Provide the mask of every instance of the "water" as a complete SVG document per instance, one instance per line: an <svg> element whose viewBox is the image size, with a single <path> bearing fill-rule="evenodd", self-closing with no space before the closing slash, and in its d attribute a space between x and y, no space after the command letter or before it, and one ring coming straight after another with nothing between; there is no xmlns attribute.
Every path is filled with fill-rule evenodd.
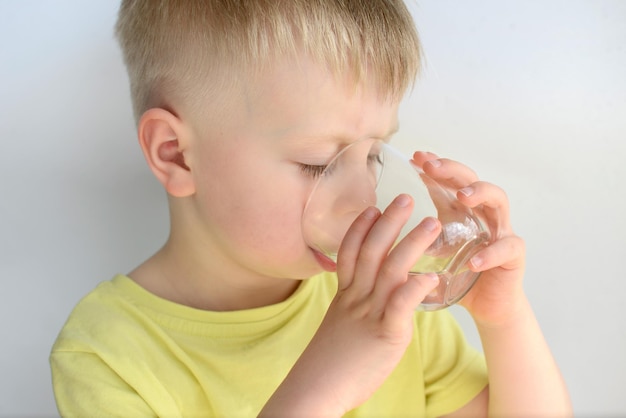
<svg viewBox="0 0 626 418"><path fill-rule="evenodd" d="M427 251L413 266L409 271L409 275L419 275L427 273L435 273L439 278L439 285L429 293L417 309L424 311L431 311L445 308L458 302L468 292L479 277L479 273L472 272L467 266L469 259L486 246L489 241L489 234L485 232L479 232L471 239L463 243L455 245L432 245ZM336 262L337 258L337 253L326 254Z"/></svg>
<svg viewBox="0 0 626 418"><path fill-rule="evenodd" d="M479 277L479 273L472 272L467 266L468 260L488 244L488 233L480 233L473 239L467 242L458 248L450 256L435 256L426 254L421 257L410 270L409 275L418 275L428 273L435 273L439 278L439 285L427 295L418 309L428 311L440 309L455 304L468 292Z"/></svg>

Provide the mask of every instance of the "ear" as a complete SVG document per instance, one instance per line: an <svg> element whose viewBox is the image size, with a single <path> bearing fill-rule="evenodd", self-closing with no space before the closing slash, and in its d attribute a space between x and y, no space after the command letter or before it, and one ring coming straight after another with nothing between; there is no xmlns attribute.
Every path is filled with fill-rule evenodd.
<svg viewBox="0 0 626 418"><path fill-rule="evenodd" d="M189 134L181 120L174 114L164 109L158 108L153 108L146 111L142 116L139 122L138 131L139 142L147 163L154 174L170 195L177 197L186 197L195 193L195 185L191 171L185 162L185 154L189 146Z"/></svg>

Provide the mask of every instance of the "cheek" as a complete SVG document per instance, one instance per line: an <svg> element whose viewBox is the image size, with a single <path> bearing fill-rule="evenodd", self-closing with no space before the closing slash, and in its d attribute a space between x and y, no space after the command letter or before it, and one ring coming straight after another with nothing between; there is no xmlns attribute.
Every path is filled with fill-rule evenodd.
<svg viewBox="0 0 626 418"><path fill-rule="evenodd" d="M281 239L286 241L295 236L300 236L302 214L306 200L304 193L297 185L284 179L280 181L274 181L267 184L259 184L243 192L244 199L241 203L241 216L246 218L247 232L253 234L251 238L260 243L267 242L275 242Z"/></svg>
<svg viewBox="0 0 626 418"><path fill-rule="evenodd" d="M301 215L302 209L292 201L281 205L269 205L263 208L258 206L251 207L252 213L248 212L247 221L238 227L235 235L240 236L240 242L244 241L251 247L262 253L270 253L279 249L283 252L302 245L301 222Z"/></svg>
<svg viewBox="0 0 626 418"><path fill-rule="evenodd" d="M284 276L280 271L301 261L306 256L308 249L303 238L301 223L302 213L304 204L291 196L274 192L266 194L249 194L247 199L223 214L228 219L221 224L222 240L229 252L236 255L241 262L266 274Z"/></svg>
<svg viewBox="0 0 626 418"><path fill-rule="evenodd" d="M239 163L239 167L248 167L244 170L232 170L233 166L220 168L222 181L215 181L216 177L208 175L199 196L212 233L220 232L222 239L231 241L233 246L244 246L248 248L254 248L257 252L268 253L280 247L281 251L288 251L290 247L302 247L301 217L308 194L308 189L305 182L289 173L276 169L261 168Z"/></svg>

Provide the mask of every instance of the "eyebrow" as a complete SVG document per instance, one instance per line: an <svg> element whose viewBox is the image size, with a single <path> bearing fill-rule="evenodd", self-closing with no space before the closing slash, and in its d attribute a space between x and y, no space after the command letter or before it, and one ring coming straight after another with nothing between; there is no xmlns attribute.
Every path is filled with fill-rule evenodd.
<svg viewBox="0 0 626 418"><path fill-rule="evenodd" d="M387 141L392 136L399 131L399 123L396 123L388 132L381 136L370 136L358 138L352 138L351 136L339 134L340 135L332 134L326 134L306 136L298 138L298 140L301 144L308 145L308 143L313 143L318 144L322 142L327 143L332 143L342 145L346 145L359 140L363 139L368 138Z"/></svg>

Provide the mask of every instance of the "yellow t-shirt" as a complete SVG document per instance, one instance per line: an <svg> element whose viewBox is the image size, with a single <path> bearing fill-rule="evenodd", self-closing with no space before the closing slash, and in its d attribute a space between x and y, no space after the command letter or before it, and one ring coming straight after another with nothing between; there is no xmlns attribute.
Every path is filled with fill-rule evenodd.
<svg viewBox="0 0 626 418"><path fill-rule="evenodd" d="M54 344L50 358L55 396L62 416L187 417L202 416L255 417L291 368L314 334L336 292L336 276L326 273L305 281L292 296L283 302L262 308L230 312L214 312L195 309L162 299L150 293L125 276L119 275L101 284L77 305ZM435 416L454 411L468 402L487 384L484 357L467 345L459 328L448 311L416 313L414 338L401 362L388 379L369 400L345 416L358 417Z"/></svg>

